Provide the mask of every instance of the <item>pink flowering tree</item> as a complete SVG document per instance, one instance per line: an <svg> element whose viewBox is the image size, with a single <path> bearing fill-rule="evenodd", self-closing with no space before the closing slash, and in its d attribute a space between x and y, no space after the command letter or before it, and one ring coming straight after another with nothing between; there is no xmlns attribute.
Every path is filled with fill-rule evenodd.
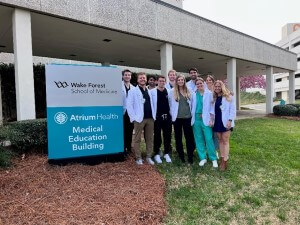
<svg viewBox="0 0 300 225"><path fill-rule="evenodd" d="M240 78L240 88L243 92L244 91L248 88L260 88L265 89L266 85L266 81L264 76L262 75L254 75L252 76L245 76Z"/></svg>
<svg viewBox="0 0 300 225"><path fill-rule="evenodd" d="M240 78L240 90L242 91L246 91L247 88L260 88L265 89L266 85L266 81L264 76L262 75L253 75L251 76L244 76ZM227 86L227 79L226 79L223 81L226 86Z"/></svg>

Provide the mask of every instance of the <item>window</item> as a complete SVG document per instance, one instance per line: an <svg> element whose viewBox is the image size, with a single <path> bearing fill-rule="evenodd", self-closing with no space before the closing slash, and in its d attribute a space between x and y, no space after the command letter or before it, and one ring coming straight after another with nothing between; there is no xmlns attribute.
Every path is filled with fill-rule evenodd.
<svg viewBox="0 0 300 225"><path fill-rule="evenodd" d="M300 41L299 41L294 44L293 45L294 48L300 45Z"/></svg>
<svg viewBox="0 0 300 225"><path fill-rule="evenodd" d="M295 78L300 78L300 73L296 74L295 73Z"/></svg>
<svg viewBox="0 0 300 225"><path fill-rule="evenodd" d="M276 82L281 82L282 80L282 78L278 78L277 80L276 78Z"/></svg>
<svg viewBox="0 0 300 225"><path fill-rule="evenodd" d="M297 61L300 62L300 57L299 58L298 56Z"/></svg>

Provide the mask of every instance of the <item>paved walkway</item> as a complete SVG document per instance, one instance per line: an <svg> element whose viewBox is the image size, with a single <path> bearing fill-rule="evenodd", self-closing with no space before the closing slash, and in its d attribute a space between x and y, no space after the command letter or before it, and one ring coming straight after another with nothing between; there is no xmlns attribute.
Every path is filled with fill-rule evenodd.
<svg viewBox="0 0 300 225"><path fill-rule="evenodd" d="M266 110L266 103L260 103L258 104L254 104L244 105L240 106L245 109L243 110L238 110L237 113L237 120L241 119L254 118L264 117L267 115ZM279 104L279 102L274 102L274 106L275 105Z"/></svg>

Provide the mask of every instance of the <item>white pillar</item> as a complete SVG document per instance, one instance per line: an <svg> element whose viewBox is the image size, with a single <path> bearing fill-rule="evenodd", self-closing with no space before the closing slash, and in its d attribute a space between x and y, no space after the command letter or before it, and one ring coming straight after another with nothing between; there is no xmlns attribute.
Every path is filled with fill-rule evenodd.
<svg viewBox="0 0 300 225"><path fill-rule="evenodd" d="M160 47L160 51L161 67L161 75L166 77L168 79L167 73L168 75L169 70L173 69L173 57L172 48L172 44L166 43Z"/></svg>
<svg viewBox="0 0 300 225"><path fill-rule="evenodd" d="M31 23L31 15L29 11L19 9L15 9L12 16L13 36L14 53L15 65L15 79L16 91L17 113L17 120L36 119L35 106L34 83L33 72L32 46Z"/></svg>
<svg viewBox="0 0 300 225"><path fill-rule="evenodd" d="M274 88L274 82L273 67L269 66L266 69L266 113L272 113L273 111L273 106Z"/></svg>
<svg viewBox="0 0 300 225"><path fill-rule="evenodd" d="M234 94L234 99L236 102L236 93L234 93L236 91L236 59L234 58L232 58L227 61L227 79L228 89L233 92Z"/></svg>
<svg viewBox="0 0 300 225"><path fill-rule="evenodd" d="M236 80L236 109L239 110L240 110L241 103L240 100L240 77L237 77Z"/></svg>
<svg viewBox="0 0 300 225"><path fill-rule="evenodd" d="M290 73L289 71L289 103L291 104L295 103L295 73L291 71Z"/></svg>

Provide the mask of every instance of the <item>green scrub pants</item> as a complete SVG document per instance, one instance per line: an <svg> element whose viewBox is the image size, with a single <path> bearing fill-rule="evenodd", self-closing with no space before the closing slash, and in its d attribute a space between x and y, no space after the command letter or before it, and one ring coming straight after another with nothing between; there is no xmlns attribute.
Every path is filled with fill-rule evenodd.
<svg viewBox="0 0 300 225"><path fill-rule="evenodd" d="M195 117L195 122L193 126L194 140L195 138L196 147L198 155L200 159L201 160L206 159L206 147L208 152L208 156L211 161L216 160L217 160L215 147L214 145L212 128L204 125L202 117L200 117L200 114L196 114Z"/></svg>

